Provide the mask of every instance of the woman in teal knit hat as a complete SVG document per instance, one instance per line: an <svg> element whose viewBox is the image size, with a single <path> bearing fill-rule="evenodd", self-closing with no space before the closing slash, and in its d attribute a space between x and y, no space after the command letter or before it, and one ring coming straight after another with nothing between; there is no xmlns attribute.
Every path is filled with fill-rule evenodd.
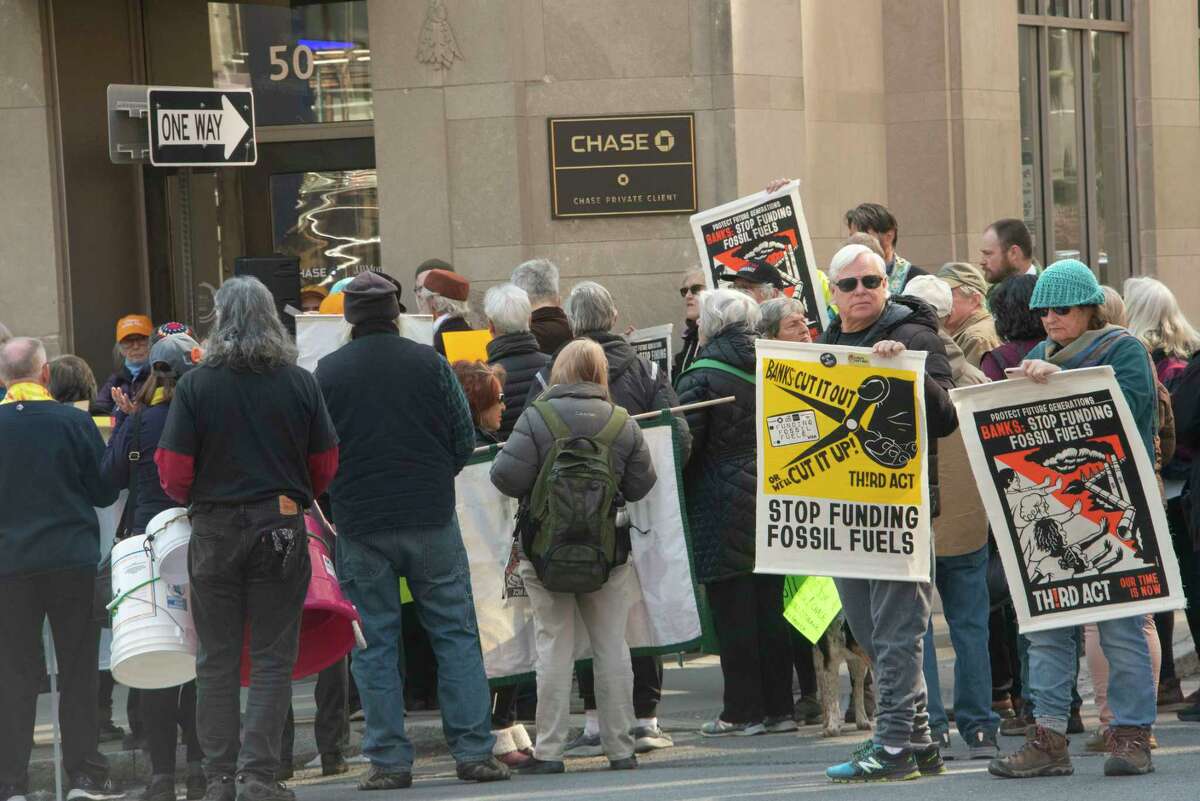
<svg viewBox="0 0 1200 801"><path fill-rule="evenodd" d="M1019 368L1024 376L1042 384L1055 372L1099 365L1111 366L1137 426L1148 455L1154 455L1153 437L1157 429L1157 396L1151 364L1145 347L1123 327L1103 323L1098 309L1106 297L1090 269L1080 261L1069 259L1055 262L1039 276L1029 305L1040 317L1048 338L1033 348ZM1025 747L1005 758L992 761L989 772L1007 778L1068 775L1073 772L1065 735L1078 656L1071 627L1028 633L1029 681L1036 723L1027 730ZM1141 615L1098 623L1102 647L1111 667L1108 700L1114 716L1109 739L1111 754L1105 764L1105 775L1137 775L1151 772L1150 731L1156 715L1155 681Z"/></svg>

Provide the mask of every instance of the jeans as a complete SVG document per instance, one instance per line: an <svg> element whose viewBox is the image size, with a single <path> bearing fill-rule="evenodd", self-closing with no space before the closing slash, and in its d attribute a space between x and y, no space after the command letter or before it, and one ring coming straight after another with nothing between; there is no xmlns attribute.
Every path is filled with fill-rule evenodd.
<svg viewBox="0 0 1200 801"><path fill-rule="evenodd" d="M174 775L176 771L178 730L182 730L188 763L201 761L203 757L196 729L196 689L194 681L182 685L163 689L143 690L140 695L142 723L149 746L152 775Z"/></svg>
<svg viewBox="0 0 1200 801"><path fill-rule="evenodd" d="M197 734L206 757L205 770L209 777L242 773L262 782L272 782L278 772L281 737L291 698L291 676L298 652L302 612L311 573L303 513L282 514L279 499L240 505L195 504L192 509L193 530L188 555L194 621L198 639L197 666ZM251 669L245 716L240 715L240 676L244 628L249 630ZM274 543L285 540L290 533L291 547L281 554Z"/></svg>
<svg viewBox="0 0 1200 801"><path fill-rule="evenodd" d="M1108 701L1113 713L1113 726L1150 726L1156 718L1156 698L1149 649L1144 629L1144 615L1101 622L1097 624L1101 646L1110 668ZM1072 701L1072 678L1078 670L1078 626L1027 634L1030 687L1038 724L1061 733L1065 732Z"/></svg>
<svg viewBox="0 0 1200 801"><path fill-rule="evenodd" d="M724 681L722 720L731 723L760 723L766 718L790 718L793 711L791 689L790 626L783 616L782 604L783 576L751 574L705 584L714 626L720 646L720 662Z"/></svg>
<svg viewBox="0 0 1200 801"><path fill-rule="evenodd" d="M517 570L527 590L534 617L538 703L536 718L537 738L534 751L535 758L547 761L562 761L568 732L570 716L571 675L574 659L577 618L582 621L590 642L593 655L602 748L610 760L626 759L633 754L633 677L625 631L631 605L629 584L633 576L633 567L627 564L613 568L606 583L596 592L581 594L557 593L545 589L530 562L522 557Z"/></svg>
<svg viewBox="0 0 1200 801"><path fill-rule="evenodd" d="M999 725L999 717L991 710L992 690L991 664L988 647L989 596L987 586L988 547L986 545L975 552L957 556L936 558L935 583L941 599L955 654L954 679L954 707L959 734L971 745L978 730L994 735ZM927 689L930 726L934 732L948 731L949 723L941 695L932 621L925 633L923 671Z"/></svg>
<svg viewBox="0 0 1200 801"><path fill-rule="evenodd" d="M405 733L403 680L397 668L402 631L399 577L406 577L420 621L428 634L438 666L438 696L444 731L452 754L460 764L490 758L494 742L490 729L491 717L490 695L482 658L466 553L456 516L440 526L399 528L356 537L352 531L343 531L337 542L337 561L342 589L359 610L367 649L354 651L351 667L367 719L362 752L375 767L391 772L411 771L415 750Z"/></svg>
<svg viewBox="0 0 1200 801"><path fill-rule="evenodd" d="M108 776L108 762L97 751L98 724L97 715L99 629L92 620L93 589L96 571L94 567L0 578L0 708L0 794L7 787L12 795L27 792L27 770L32 748L39 686L44 672L41 647L44 618L49 617L57 663L60 698L59 714L62 736L63 766L70 779L84 773L101 782Z"/></svg>
<svg viewBox="0 0 1200 801"><path fill-rule="evenodd" d="M661 700L663 672L663 664L661 656L653 655L631 656L633 675L633 705L635 718L647 719L656 717L658 704ZM591 665L577 669L577 675L580 694L584 702L584 708L589 711L597 709L594 674Z"/></svg>
<svg viewBox="0 0 1200 801"><path fill-rule="evenodd" d="M1029 656L1030 639L1024 634L1017 636L1017 648L1020 665L1020 679L1022 687L1022 697L1024 705L1022 709L1022 715L1035 714L1033 690L1030 684L1029 673L1030 669ZM1071 704L1070 708L1072 712L1080 710L1082 706L1082 699L1078 692L1079 658L1082 654L1083 646L1083 639L1082 628L1077 626L1066 629L1073 642L1076 656L1072 675L1071 694Z"/></svg>
<svg viewBox="0 0 1200 801"><path fill-rule="evenodd" d="M314 692L316 711L314 726L316 744L320 755L342 755L349 742L348 671L348 660L344 657L319 673ZM281 746L281 764L285 767L293 764L295 731L294 710L289 705Z"/></svg>
<svg viewBox="0 0 1200 801"><path fill-rule="evenodd" d="M929 625L933 588L931 583L837 578L835 583L843 605L843 613L855 638L868 654L876 674L877 690L877 730L875 741L885 746L904 748L927 745L931 742L928 721L926 690L922 669L924 635Z"/></svg>

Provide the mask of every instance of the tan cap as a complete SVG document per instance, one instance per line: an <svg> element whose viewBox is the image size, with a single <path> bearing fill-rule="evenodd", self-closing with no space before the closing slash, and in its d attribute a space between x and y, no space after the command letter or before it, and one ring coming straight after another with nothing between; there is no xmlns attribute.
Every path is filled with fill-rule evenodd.
<svg viewBox="0 0 1200 801"><path fill-rule="evenodd" d="M986 295L988 290L987 282L980 268L973 264L957 262L945 263L938 272L937 277L943 280L953 288L961 286L975 290L981 294Z"/></svg>

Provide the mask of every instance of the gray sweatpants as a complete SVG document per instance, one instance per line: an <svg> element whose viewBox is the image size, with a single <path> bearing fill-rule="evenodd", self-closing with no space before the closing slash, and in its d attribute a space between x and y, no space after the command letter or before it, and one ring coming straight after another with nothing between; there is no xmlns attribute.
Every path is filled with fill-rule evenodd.
<svg viewBox="0 0 1200 801"><path fill-rule="evenodd" d="M877 700L876 741L885 746L898 747L923 746L931 742L928 722L926 688L922 672L923 638L930 619L933 585L929 583L836 578L835 582L851 632L870 657L875 674Z"/></svg>

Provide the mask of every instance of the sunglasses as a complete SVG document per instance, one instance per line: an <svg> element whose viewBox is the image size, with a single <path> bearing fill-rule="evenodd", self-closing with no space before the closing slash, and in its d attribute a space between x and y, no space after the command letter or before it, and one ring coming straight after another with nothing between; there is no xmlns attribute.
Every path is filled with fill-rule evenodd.
<svg viewBox="0 0 1200 801"><path fill-rule="evenodd" d="M679 288L679 293L682 298L686 298L688 294L697 296L703 292L707 287L703 284L695 284L688 286Z"/></svg>
<svg viewBox="0 0 1200 801"><path fill-rule="evenodd" d="M883 277L878 275L868 275L860 278L856 277L849 277L841 279L835 282L835 286L842 292L849 293L855 291L860 281L864 288L871 290L877 289L883 282Z"/></svg>
<svg viewBox="0 0 1200 801"><path fill-rule="evenodd" d="M1060 307L1055 307L1041 308L1036 310L1037 317L1045 319L1052 310L1059 317L1070 315L1071 310L1075 307L1065 306Z"/></svg>

